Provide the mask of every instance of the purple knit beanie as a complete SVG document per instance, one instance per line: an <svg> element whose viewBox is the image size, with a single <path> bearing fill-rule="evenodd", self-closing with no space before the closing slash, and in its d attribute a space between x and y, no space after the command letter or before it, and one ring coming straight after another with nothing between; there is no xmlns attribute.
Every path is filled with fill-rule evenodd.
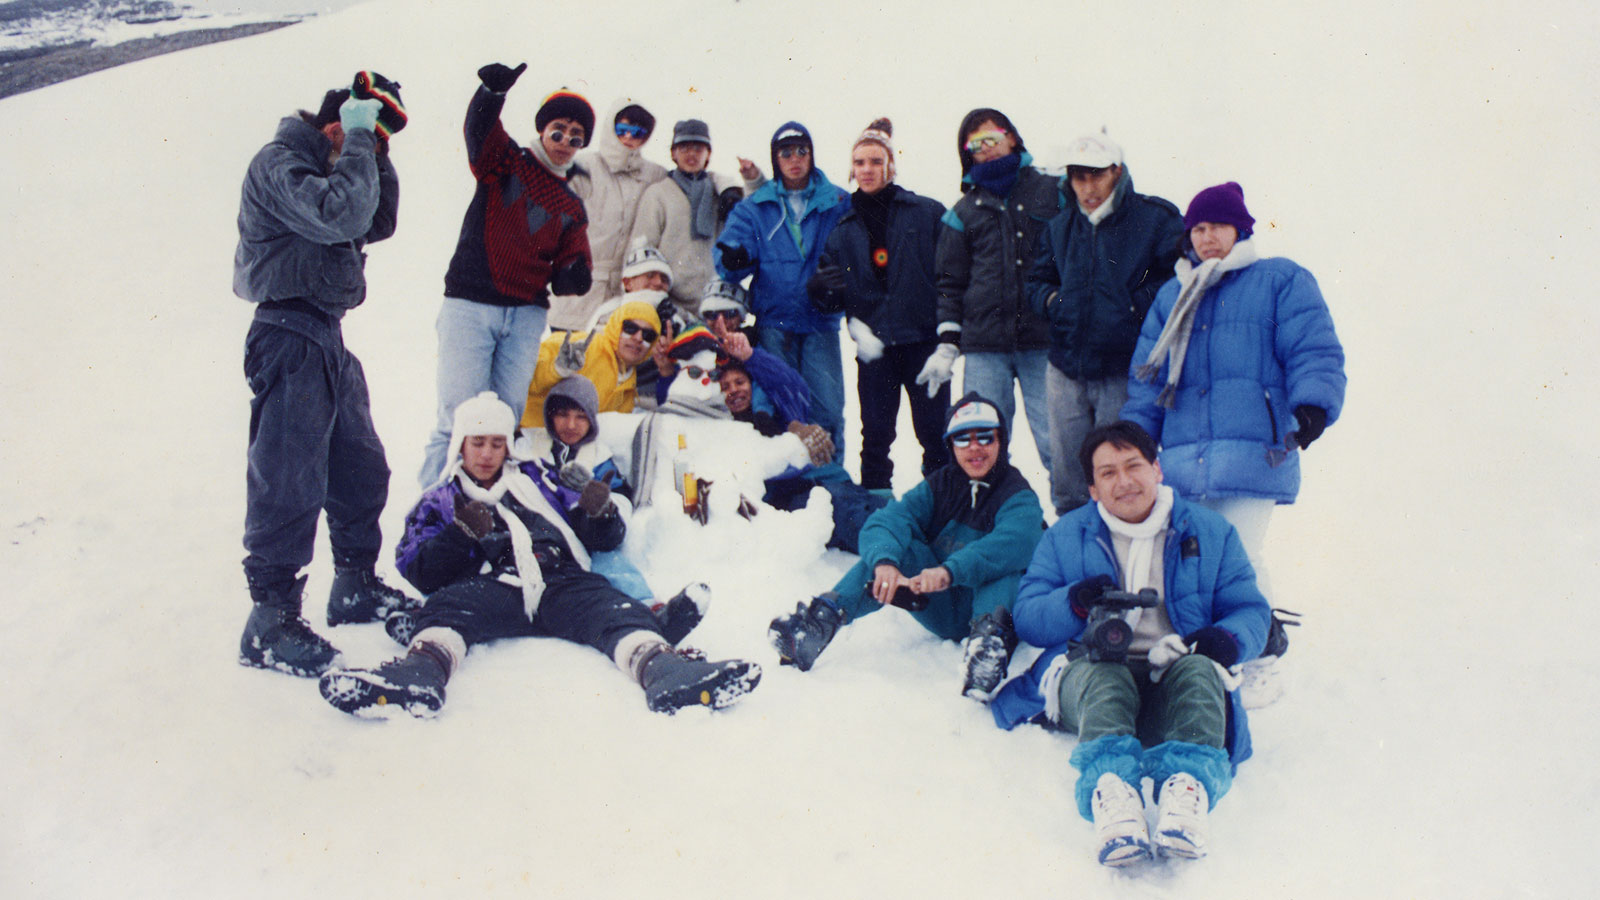
<svg viewBox="0 0 1600 900"><path fill-rule="evenodd" d="M1252 235L1252 228L1255 221L1246 208L1241 187L1236 181L1203 189L1193 199L1189 205L1183 219L1185 230L1190 230L1200 223L1207 222L1230 225L1236 228L1239 241Z"/></svg>

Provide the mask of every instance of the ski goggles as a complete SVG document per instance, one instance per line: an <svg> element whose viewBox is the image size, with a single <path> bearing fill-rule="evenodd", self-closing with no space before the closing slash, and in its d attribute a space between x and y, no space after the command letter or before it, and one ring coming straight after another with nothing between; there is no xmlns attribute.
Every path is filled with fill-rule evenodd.
<svg viewBox="0 0 1600 900"><path fill-rule="evenodd" d="M545 133L546 138L557 144L565 143L574 149L582 149L587 143L585 135L581 126L573 127L569 130L558 125L550 127Z"/></svg>
<svg viewBox="0 0 1600 900"><path fill-rule="evenodd" d="M969 153L976 154L982 150L997 147L1008 134L1003 130L993 130L979 133L966 142L966 148Z"/></svg>
<svg viewBox="0 0 1600 900"><path fill-rule="evenodd" d="M629 137L639 139L643 139L648 138L652 130L646 127L626 122L616 122L614 126L614 132L619 138L624 137Z"/></svg>
<svg viewBox="0 0 1600 900"><path fill-rule="evenodd" d="M631 335L637 334L645 343L654 342L659 335L657 331L648 326L633 320L625 320L621 327L622 334Z"/></svg>
<svg viewBox="0 0 1600 900"><path fill-rule="evenodd" d="M960 448L966 448L975 443L979 446L986 447L996 443L998 436L997 432L991 428L987 430L978 430L966 431L955 434L950 437L951 445Z"/></svg>

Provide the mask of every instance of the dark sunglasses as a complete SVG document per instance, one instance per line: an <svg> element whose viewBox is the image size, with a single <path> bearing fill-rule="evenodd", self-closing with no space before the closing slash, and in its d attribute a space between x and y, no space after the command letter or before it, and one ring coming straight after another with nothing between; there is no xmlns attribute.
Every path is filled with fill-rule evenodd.
<svg viewBox="0 0 1600 900"><path fill-rule="evenodd" d="M986 430L982 431L967 431L956 434L951 437L951 444L956 447L965 448L976 442L978 446L989 446L995 443L998 438L997 433L993 430Z"/></svg>
<svg viewBox="0 0 1600 900"><path fill-rule="evenodd" d="M703 316L708 323L718 318L724 318L735 322L743 320L744 315L741 311L734 309L719 309L704 312Z"/></svg>
<svg viewBox="0 0 1600 900"><path fill-rule="evenodd" d="M714 380L719 380L721 372L718 368L705 369L701 367L693 365L685 366L684 370L690 379L699 379L706 376Z"/></svg>
<svg viewBox="0 0 1600 900"><path fill-rule="evenodd" d="M617 122L614 126L615 134L619 137L629 137L641 139L647 138L651 134L651 130L643 126L625 122Z"/></svg>
<svg viewBox="0 0 1600 900"><path fill-rule="evenodd" d="M627 335L638 334L642 340L647 343L654 342L659 335L657 331L645 325L639 323L633 320L625 320L621 327L622 333Z"/></svg>
<svg viewBox="0 0 1600 900"><path fill-rule="evenodd" d="M582 149L586 144L586 138L581 127L574 127L568 130L560 126L553 126L547 130L546 135L552 142L559 144L564 142L569 146L575 149Z"/></svg>
<svg viewBox="0 0 1600 900"><path fill-rule="evenodd" d="M798 156L802 158L808 157L811 152L810 148L803 145L797 146L790 146L778 148L777 154L780 159L786 159Z"/></svg>

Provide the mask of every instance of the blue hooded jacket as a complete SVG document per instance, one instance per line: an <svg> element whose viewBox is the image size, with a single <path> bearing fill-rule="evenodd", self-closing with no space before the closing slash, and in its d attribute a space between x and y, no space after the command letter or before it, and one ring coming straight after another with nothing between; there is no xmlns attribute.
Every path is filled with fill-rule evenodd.
<svg viewBox="0 0 1600 900"><path fill-rule="evenodd" d="M790 192L783 188L781 177L767 182L733 208L713 253L716 269L723 279L736 283L754 273L749 289L750 307L760 327L799 333L838 332L841 315L820 313L810 300L805 285L816 270L828 236L850 206L848 193L831 183L820 169L813 168L809 185L804 189L805 207L799 223L801 242L798 247L788 226ZM752 266L732 270L723 261L722 245L742 247L753 257Z"/></svg>
<svg viewBox="0 0 1600 900"><path fill-rule="evenodd" d="M1071 610L1067 597L1069 587L1100 574L1119 578L1111 534L1098 512L1098 504L1090 503L1063 516L1044 534L1020 583L1012 614L1019 639L1046 649L1026 673L1006 683L990 704L997 725L1008 730L1043 713L1046 705L1039 688L1045 672L1081 633L1087 623ZM1265 646L1271 616L1270 607L1256 584L1254 572L1235 529L1219 515L1175 496L1164 551L1163 601L1174 629L1180 636L1213 624L1227 631L1238 642L1240 662L1257 657ZM1236 690L1230 694L1227 741L1230 760L1236 765L1252 754L1245 712Z"/></svg>

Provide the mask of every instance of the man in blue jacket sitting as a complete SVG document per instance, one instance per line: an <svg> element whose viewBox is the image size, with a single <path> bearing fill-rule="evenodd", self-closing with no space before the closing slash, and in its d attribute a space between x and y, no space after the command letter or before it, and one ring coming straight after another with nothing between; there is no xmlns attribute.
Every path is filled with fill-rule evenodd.
<svg viewBox="0 0 1600 900"><path fill-rule="evenodd" d="M1044 721L1078 734L1070 762L1080 772L1075 791L1080 813L1095 824L1099 862L1120 867L1150 858L1153 851L1180 858L1198 858L1207 852L1207 813L1230 787L1234 767L1252 752L1234 667L1262 652L1271 616L1237 532L1219 514L1184 501L1163 483L1155 442L1137 423L1120 421L1091 430L1078 454L1094 501L1060 518L1044 535L1020 584L1013 611L1018 638L1045 649L1028 673L1005 685L990 705L998 724L1008 729L1024 721ZM1154 607L1128 610L1110 624L1100 618L1122 592L1135 593L1151 588ZM1141 788L1145 775L1154 779L1158 809L1154 835L1147 826Z"/></svg>

